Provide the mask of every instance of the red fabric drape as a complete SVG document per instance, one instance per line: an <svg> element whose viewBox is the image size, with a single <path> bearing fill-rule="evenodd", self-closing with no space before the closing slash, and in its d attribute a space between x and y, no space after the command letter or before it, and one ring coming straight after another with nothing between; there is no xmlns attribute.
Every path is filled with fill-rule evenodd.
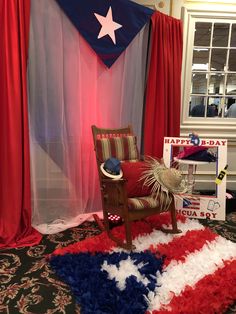
<svg viewBox="0 0 236 314"><path fill-rule="evenodd" d="M41 239L41 235L31 227L31 207L30 184L29 140L28 127L27 102L27 84L26 75L30 9L30 0L0 0L0 19L1 23L0 32L0 101L1 105L0 126L0 233L0 248L27 246L37 244Z"/></svg>
<svg viewBox="0 0 236 314"><path fill-rule="evenodd" d="M146 101L144 125L144 154L151 155L160 158L163 156L163 138L166 136L179 136L180 130L180 118L181 96L181 76L182 54L182 47L183 43L182 34L182 25L181 21L172 17L166 15L159 12L155 12L152 17L151 21L152 23L151 52L146 94Z"/></svg>

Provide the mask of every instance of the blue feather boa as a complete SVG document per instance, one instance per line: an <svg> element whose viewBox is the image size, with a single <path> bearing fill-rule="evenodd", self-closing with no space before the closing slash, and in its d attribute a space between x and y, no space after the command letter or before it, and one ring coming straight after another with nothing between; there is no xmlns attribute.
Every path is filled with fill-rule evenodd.
<svg viewBox="0 0 236 314"><path fill-rule="evenodd" d="M107 254L99 253L92 255L90 253L68 254L60 256L53 256L50 261L51 266L61 280L67 283L70 287L77 301L81 307L81 313L88 314L103 314L107 313L114 314L141 314L145 313L147 306L145 298L149 291L154 291L156 284L156 272L162 272L163 258L157 259L155 255L147 251L140 253L130 253L128 254L124 252ZM115 265L119 268L119 263L123 260L127 260L129 256L135 265L143 264L139 269L140 274L144 276L148 279L149 283L145 285L132 275L126 278L126 286L124 290L120 290L117 286L115 279L109 279L107 271L101 269L101 267L106 260L109 265Z"/></svg>

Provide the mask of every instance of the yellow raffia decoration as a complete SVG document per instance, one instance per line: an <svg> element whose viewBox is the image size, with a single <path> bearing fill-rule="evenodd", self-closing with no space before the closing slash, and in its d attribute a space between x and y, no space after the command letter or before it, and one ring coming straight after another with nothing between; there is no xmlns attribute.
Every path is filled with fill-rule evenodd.
<svg viewBox="0 0 236 314"><path fill-rule="evenodd" d="M140 180L144 180L143 186L144 185L150 187L151 187L151 194L152 196L156 201L159 197L160 201L160 204L162 211L167 211L171 203L172 199L172 193L170 192L164 187L160 184L158 180L160 172L167 168L166 167L163 162L163 160L160 162L156 159L148 155L145 159L145 168L147 168L147 170L143 170L143 174L140 178Z"/></svg>

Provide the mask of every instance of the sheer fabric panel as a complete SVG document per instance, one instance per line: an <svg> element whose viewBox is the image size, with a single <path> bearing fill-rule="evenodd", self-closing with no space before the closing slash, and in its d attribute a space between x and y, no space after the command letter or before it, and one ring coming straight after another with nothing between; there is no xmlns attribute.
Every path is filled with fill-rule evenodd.
<svg viewBox="0 0 236 314"><path fill-rule="evenodd" d="M54 233L76 225L81 222L81 215L101 210L101 204L94 150L93 149L91 129L92 124L102 127L121 127L131 123L140 142L141 132L145 71L148 31L148 25L140 32L122 55L109 70L101 63L94 52L63 13L54 1L40 0L31 0L31 22L29 60L29 103L31 142L31 154L33 209L33 225L43 233Z"/></svg>

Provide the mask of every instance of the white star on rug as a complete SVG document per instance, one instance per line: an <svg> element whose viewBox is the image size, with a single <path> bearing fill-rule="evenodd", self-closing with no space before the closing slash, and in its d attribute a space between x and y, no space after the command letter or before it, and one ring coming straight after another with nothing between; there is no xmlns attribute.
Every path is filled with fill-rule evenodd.
<svg viewBox="0 0 236 314"><path fill-rule="evenodd" d="M139 269L143 267L144 266L141 262L139 265L135 265L133 260L129 257L125 260L121 260L117 266L113 264L108 264L105 260L101 268L101 269L106 271L108 274L108 278L112 280L114 278L117 286L120 290L124 290L126 287L126 279L131 276L134 276L138 282L142 282L146 287L148 285L149 281L145 276L140 273Z"/></svg>
<svg viewBox="0 0 236 314"><path fill-rule="evenodd" d="M97 19L102 26L97 38L99 39L105 36L106 35L110 36L110 37L115 45L116 43L115 30L116 30L122 27L122 25L117 23L113 21L112 12L112 10L110 6L106 16L105 17L95 13L94 14Z"/></svg>

